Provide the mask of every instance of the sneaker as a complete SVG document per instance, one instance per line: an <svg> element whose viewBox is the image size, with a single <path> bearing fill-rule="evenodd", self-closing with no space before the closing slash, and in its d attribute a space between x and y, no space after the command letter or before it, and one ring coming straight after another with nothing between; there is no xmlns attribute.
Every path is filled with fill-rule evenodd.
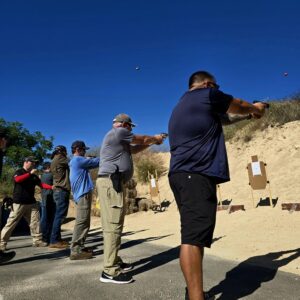
<svg viewBox="0 0 300 300"><path fill-rule="evenodd" d="M32 244L33 247L44 247L48 246L48 243L41 240L39 241L37 241Z"/></svg>
<svg viewBox="0 0 300 300"><path fill-rule="evenodd" d="M71 253L70 257L68 258L71 260L83 260L92 258L93 254L90 252L80 252L78 253Z"/></svg>
<svg viewBox="0 0 300 300"><path fill-rule="evenodd" d="M207 300L215 300L215 296L214 295L210 295L208 292L204 292L204 299ZM186 286L185 291L185 300L189 300L188 290Z"/></svg>
<svg viewBox="0 0 300 300"><path fill-rule="evenodd" d="M15 251L12 251L4 253L5 252L0 251L0 264L3 263L5 263L11 260L16 255Z"/></svg>
<svg viewBox="0 0 300 300"><path fill-rule="evenodd" d="M104 272L102 272L100 279L101 282L108 283L125 284L127 284L133 282L133 280L132 276L127 273L121 273L118 275L113 277L108 274Z"/></svg>
<svg viewBox="0 0 300 300"><path fill-rule="evenodd" d="M128 271L133 269L133 265L131 264L122 262L120 265L120 268L124 271Z"/></svg>
<svg viewBox="0 0 300 300"><path fill-rule="evenodd" d="M63 241L58 241L60 242L49 244L48 248L49 247L50 248L63 249L67 249L69 246L67 242Z"/></svg>

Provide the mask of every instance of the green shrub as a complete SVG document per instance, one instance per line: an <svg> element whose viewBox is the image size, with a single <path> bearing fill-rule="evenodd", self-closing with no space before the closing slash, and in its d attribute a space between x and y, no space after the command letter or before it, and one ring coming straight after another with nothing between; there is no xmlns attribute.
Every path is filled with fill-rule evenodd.
<svg viewBox="0 0 300 300"><path fill-rule="evenodd" d="M13 183L13 177L15 170L12 168L5 165L3 168L2 176L0 180L0 197L8 196L12 196L13 188L14 184Z"/></svg>
<svg viewBox="0 0 300 300"><path fill-rule="evenodd" d="M157 172L158 179L167 169L163 166L163 161L161 158L158 153L155 153L149 150L147 150L140 153L133 155L134 164L135 172L135 176L139 182L146 183L148 180L148 172L149 172L154 175Z"/></svg>

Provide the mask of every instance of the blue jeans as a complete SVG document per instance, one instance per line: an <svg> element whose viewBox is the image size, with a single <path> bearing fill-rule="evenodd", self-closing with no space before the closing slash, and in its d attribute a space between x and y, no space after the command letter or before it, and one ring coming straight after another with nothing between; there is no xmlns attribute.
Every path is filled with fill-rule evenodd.
<svg viewBox="0 0 300 300"><path fill-rule="evenodd" d="M55 203L53 197L53 192L50 190L44 191L43 189L42 193L41 210L41 224L42 238L45 242L49 243L52 230L55 213Z"/></svg>
<svg viewBox="0 0 300 300"><path fill-rule="evenodd" d="M60 241L61 241L61 225L64 219L67 215L69 203L69 200L70 192L69 192L65 190L58 189L53 191L53 196L55 204L55 213L52 230L50 241L51 244L54 244Z"/></svg>

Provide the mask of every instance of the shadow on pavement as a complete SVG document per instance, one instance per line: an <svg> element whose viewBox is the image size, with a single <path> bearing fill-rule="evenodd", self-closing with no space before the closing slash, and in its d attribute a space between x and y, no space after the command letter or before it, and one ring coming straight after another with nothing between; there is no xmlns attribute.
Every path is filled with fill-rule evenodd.
<svg viewBox="0 0 300 300"><path fill-rule="evenodd" d="M273 280L279 268L287 264L300 256L300 248L297 249L270 253L263 255L252 257L244 261L227 273L225 279L217 285L210 289L209 293L213 295L222 294L218 299L225 300L237 300L252 294L259 288L261 287L262 283ZM286 255L291 254L287 257L279 259L282 255ZM256 264L267 266L263 267L259 266Z"/></svg>
<svg viewBox="0 0 300 300"><path fill-rule="evenodd" d="M179 258L179 251L180 247L178 245L177 247L167 250L140 260L133 263L135 269L129 273L133 276L150 270L159 267Z"/></svg>
<svg viewBox="0 0 300 300"><path fill-rule="evenodd" d="M140 239L134 240L130 240L126 242L121 245L121 249L124 249L138 245L143 243L148 242L159 240L169 236L171 235L163 235L165 236L151 237Z"/></svg>
<svg viewBox="0 0 300 300"><path fill-rule="evenodd" d="M34 261L47 259L50 260L56 260L63 259L67 257L69 257L69 253L70 253L69 249L65 249L61 250L52 250L55 252L50 252L38 254L33 256L23 258L14 260L6 263L1 264L4 265L9 265L13 264L13 265L21 263L32 262Z"/></svg>

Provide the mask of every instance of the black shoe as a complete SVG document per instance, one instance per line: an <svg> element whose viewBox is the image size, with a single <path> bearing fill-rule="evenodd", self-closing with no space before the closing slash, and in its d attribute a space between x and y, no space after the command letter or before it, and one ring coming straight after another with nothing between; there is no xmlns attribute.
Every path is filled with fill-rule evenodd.
<svg viewBox="0 0 300 300"><path fill-rule="evenodd" d="M16 254L15 251L5 252L7 253L0 251L0 264L3 263L5 263L9 261L13 258L14 258Z"/></svg>
<svg viewBox="0 0 300 300"><path fill-rule="evenodd" d="M215 296L214 295L210 295L208 292L204 292L204 299L207 300L214 300L215 298ZM186 286L185 291L185 300L189 300L188 290Z"/></svg>
<svg viewBox="0 0 300 300"><path fill-rule="evenodd" d="M120 268L124 271L129 271L133 269L133 265L131 264L122 262L120 265Z"/></svg>
<svg viewBox="0 0 300 300"><path fill-rule="evenodd" d="M102 272L100 279L101 282L108 283L125 284L131 283L133 280L132 276L126 273L121 273L118 275L113 277L104 272Z"/></svg>

